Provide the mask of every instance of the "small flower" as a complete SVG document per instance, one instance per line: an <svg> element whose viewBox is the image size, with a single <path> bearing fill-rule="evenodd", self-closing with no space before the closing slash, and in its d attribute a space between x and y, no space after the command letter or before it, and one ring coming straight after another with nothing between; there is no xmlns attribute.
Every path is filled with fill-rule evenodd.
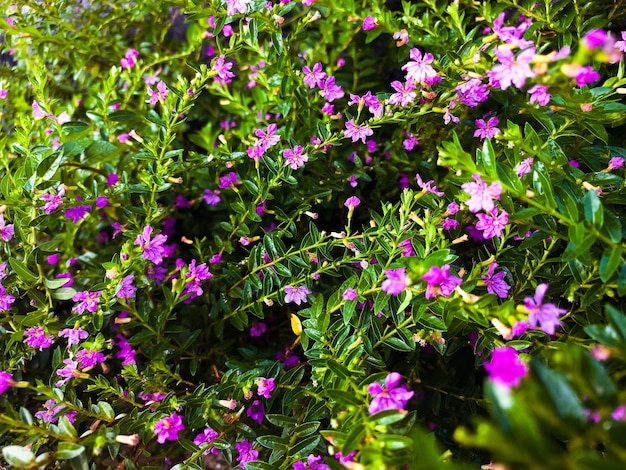
<svg viewBox="0 0 626 470"><path fill-rule="evenodd" d="M58 337L66 337L68 344L68 348L74 345L79 344L81 340L85 339L89 336L88 332L79 328L75 328L71 329L67 328L62 330L58 333Z"/></svg>
<svg viewBox="0 0 626 470"><path fill-rule="evenodd" d="M485 368L489 374L489 380L507 389L518 386L523 378L528 374L528 366L519 358L516 350L511 347L500 347L493 350L490 362L483 363Z"/></svg>
<svg viewBox="0 0 626 470"><path fill-rule="evenodd" d="M615 48L622 52L626 53L626 31L621 31L621 36L622 40L621 41L617 41L614 45Z"/></svg>
<svg viewBox="0 0 626 470"><path fill-rule="evenodd" d="M225 62L225 56L221 55L214 61L213 66L213 70L217 72L217 76L214 77L215 82L222 85L227 85L231 82L235 75L231 70L233 66L232 62Z"/></svg>
<svg viewBox="0 0 626 470"><path fill-rule="evenodd" d="M165 251L164 245L167 240L166 236L162 234L157 235L151 239L153 229L150 225L143 227L142 234L137 236L134 242L135 245L139 245L143 251L143 257L157 265L161 264Z"/></svg>
<svg viewBox="0 0 626 470"><path fill-rule="evenodd" d="M397 81L393 81L390 85L396 92L391 95L388 100L389 104L399 106L405 107L411 105L415 100L417 95L415 91L415 82L411 81L406 82L404 86L401 82Z"/></svg>
<svg viewBox="0 0 626 470"><path fill-rule="evenodd" d="M531 172L534 159L533 157L529 157L520 162L514 169L518 177L522 177L522 176Z"/></svg>
<svg viewBox="0 0 626 470"><path fill-rule="evenodd" d="M342 298L347 301L354 300L358 297L358 293L355 289L349 288L342 293Z"/></svg>
<svg viewBox="0 0 626 470"><path fill-rule="evenodd" d="M437 76L436 72L430 64L434 61L433 55L429 53L422 54L420 50L416 48L412 48L410 51L410 55L411 61L407 62L401 69L407 72L406 75L406 81L412 81L418 84L424 82L428 79L433 78Z"/></svg>
<svg viewBox="0 0 626 470"><path fill-rule="evenodd" d="M221 199L219 195L220 195L220 191L219 190L215 190L205 189L202 198L205 203L210 205L215 206L220 203Z"/></svg>
<svg viewBox="0 0 626 470"><path fill-rule="evenodd" d="M307 302L307 295L312 292L305 286L298 286L294 287L290 285L284 286L285 296L285 303L293 302L299 305L303 302Z"/></svg>
<svg viewBox="0 0 626 470"><path fill-rule="evenodd" d="M530 328L536 329L538 323L541 329L546 333L550 335L554 334L556 326L560 326L559 316L566 313L566 310L559 308L555 305L550 303L544 304L543 299L548 289L549 285L544 283L537 286L535 293L534 298L526 297L524 300L524 305L529 313L528 321Z"/></svg>
<svg viewBox="0 0 626 470"><path fill-rule="evenodd" d="M398 385L403 377L398 373L392 372L385 378L384 387L376 381L368 386L368 393L374 397L370 405L368 410L371 415L381 411L394 409L399 410L403 410L410 399L415 392L410 391L403 385Z"/></svg>
<svg viewBox="0 0 626 470"><path fill-rule="evenodd" d="M257 392L259 396L262 396L268 399L271 398L271 393L276 387L274 378L265 378L261 377L258 382L258 387Z"/></svg>
<svg viewBox="0 0 626 470"><path fill-rule="evenodd" d="M352 118L346 124L346 130L344 130L344 138L351 138L352 142L356 142L360 139L364 143L366 142L366 138L374 134L373 133L372 129L366 125L357 125Z"/></svg>
<svg viewBox="0 0 626 470"><path fill-rule="evenodd" d="M121 360L123 366L135 364L136 362L135 360L136 352L131 346L124 336L118 334L115 339L114 345L121 349L117 353L116 351L115 357Z"/></svg>
<svg viewBox="0 0 626 470"><path fill-rule="evenodd" d="M184 430L185 428L182 422L182 417L176 413L173 413L169 416L161 419L157 421L154 427L154 432L157 436L157 442L161 444L165 443L165 441L176 441L178 438L178 433Z"/></svg>
<svg viewBox="0 0 626 470"><path fill-rule="evenodd" d="M149 98L146 102L152 105L154 105L158 102L164 103L169 93L167 86L161 79L157 85L157 90L155 91L149 86L147 91Z"/></svg>
<svg viewBox="0 0 626 470"><path fill-rule="evenodd" d="M608 168L607 166L607 171L610 171L618 169L623 167L625 162L624 158L620 157L612 157L609 161Z"/></svg>
<svg viewBox="0 0 626 470"><path fill-rule="evenodd" d="M396 296L402 292L408 287L409 281L408 277L406 273L406 268L399 268L395 269L385 270L384 275L385 273L386 278L383 282L381 286L382 290L388 294Z"/></svg>
<svg viewBox="0 0 626 470"><path fill-rule="evenodd" d="M478 104L487 100L489 96L489 92L488 85L481 82L481 80L474 78L462 83L456 87L457 94L460 102L470 107L476 107Z"/></svg>
<svg viewBox="0 0 626 470"><path fill-rule="evenodd" d="M359 206L361 202L359 198L355 196L351 196L344 202L344 206L348 208L348 209L352 211L357 207Z"/></svg>
<svg viewBox="0 0 626 470"><path fill-rule="evenodd" d="M499 215L498 210L495 206L492 210L485 214L480 213L476 215L479 220L476 224L476 229L483 231L483 238L488 239L492 238L495 236L501 236L508 222L508 214L504 209Z"/></svg>
<svg viewBox="0 0 626 470"><path fill-rule="evenodd" d="M234 172L230 172L226 175L220 177L220 181L218 185L220 189L225 189L231 187L233 187L237 182L237 174Z"/></svg>
<svg viewBox="0 0 626 470"><path fill-rule="evenodd" d="M90 205L81 205L83 206L78 206L67 209L64 213L64 217L72 220L73 223L77 223L86 217L88 212L92 209Z"/></svg>
<svg viewBox="0 0 626 470"><path fill-rule="evenodd" d="M58 414L66 407L62 405L59 405L57 401L50 399L52 400L47 400L44 404L44 410L36 412L34 416L39 419L46 423L56 423L59 418Z"/></svg>
<svg viewBox="0 0 626 470"><path fill-rule="evenodd" d="M431 299L438 295L445 297L449 297L462 282L461 278L450 274L450 265L444 265L443 267L433 266L422 276L422 280L427 281L427 287L425 295L425 299Z"/></svg>
<svg viewBox="0 0 626 470"><path fill-rule="evenodd" d="M250 336L255 337L260 337L266 330L266 324L262 322L255 322L251 325L250 332Z"/></svg>
<svg viewBox="0 0 626 470"><path fill-rule="evenodd" d="M135 298L135 293L137 289L133 284L134 280L134 275L129 275L124 277L118 287L116 292L116 296L120 299L131 298Z"/></svg>
<svg viewBox="0 0 626 470"><path fill-rule="evenodd" d="M215 439L219 437L219 433L210 427L206 427L202 433L197 435L194 440L194 444L198 446L202 446L204 444L211 444ZM217 453L217 449L209 447L205 450L204 454L213 453Z"/></svg>
<svg viewBox="0 0 626 470"><path fill-rule="evenodd" d="M327 74L322 71L322 66L321 62L317 62L311 70L308 66L304 66L302 70L305 75L303 82L311 88L317 86L321 88L321 84L323 80L327 77Z"/></svg>
<svg viewBox="0 0 626 470"><path fill-rule="evenodd" d="M504 90L513 85L517 88L521 89L525 84L527 78L535 77L535 73L531 69L529 64L534 59L536 48L529 48L524 50L515 57L514 53L510 48L502 47L495 48L496 57L500 63L496 65L487 73L493 86L496 86Z"/></svg>
<svg viewBox="0 0 626 470"><path fill-rule="evenodd" d="M541 106L545 106L551 100L551 95L547 91L550 87L546 85L535 85L527 91L531 94L530 98L529 103L536 103Z"/></svg>
<svg viewBox="0 0 626 470"><path fill-rule="evenodd" d="M479 137L482 139L490 139L501 133L501 130L497 126L499 121L496 116L491 116L486 123L484 119L478 119L474 121L478 129L474 133L474 137Z"/></svg>
<svg viewBox="0 0 626 470"><path fill-rule="evenodd" d="M8 311L11 307L11 306L15 301L15 297L11 295L6 293L6 288L2 285L0 283L0 312L3 311Z"/></svg>
<svg viewBox="0 0 626 470"><path fill-rule="evenodd" d="M283 152L283 157L285 161L283 166L290 166L294 170L295 170L303 166L308 160L308 156L302 153L303 151L303 146L297 145L292 149L285 149Z"/></svg>
<svg viewBox="0 0 626 470"><path fill-rule="evenodd" d="M301 461L293 463L292 470L331 470L331 467L323 463L323 457L311 454L307 457L306 464Z"/></svg>
<svg viewBox="0 0 626 470"><path fill-rule="evenodd" d="M474 213L480 211L481 209L487 212L491 211L495 206L493 200L494 198L499 200L501 194L502 188L499 183L491 183L488 187L487 183L483 182L478 174L474 174L473 177L476 183L464 183L460 188L472 197L466 202L466 203L470 211Z"/></svg>
<svg viewBox="0 0 626 470"><path fill-rule="evenodd" d="M248 6L249 0L226 0L227 14L229 16L233 16L237 13L246 14L248 11Z"/></svg>
<svg viewBox="0 0 626 470"><path fill-rule="evenodd" d="M505 271L501 271L495 274L494 275L495 270L498 266L498 263L493 262L488 269L487 275L483 276L482 277L487 287L487 292L496 294L499 298L505 298L508 296L508 292L511 286L507 284L504 280L506 273Z"/></svg>
<svg viewBox="0 0 626 470"><path fill-rule="evenodd" d="M265 414L264 407L262 401L258 400L254 400L249 406L246 411L246 415L259 424L262 424Z"/></svg>
<svg viewBox="0 0 626 470"><path fill-rule="evenodd" d="M241 465L247 462L252 461L257 459L259 452L253 449L253 444L245 439L244 441L235 443L235 448L239 455L237 458L237 462Z"/></svg>
<svg viewBox="0 0 626 470"><path fill-rule="evenodd" d="M40 326L28 328L24 333L26 337L23 342L32 348L42 350L50 347L54 342L54 336L50 334L45 334L44 328Z"/></svg>
<svg viewBox="0 0 626 470"><path fill-rule="evenodd" d="M365 31L371 30L375 28L376 28L377 23L377 19L369 15L364 18L362 28Z"/></svg>
<svg viewBox="0 0 626 470"><path fill-rule="evenodd" d="M87 368L95 366L96 364L104 362L106 360L106 356L100 352L91 349L87 349L83 348L77 352L75 357L79 363L81 368Z"/></svg>
<svg viewBox="0 0 626 470"><path fill-rule="evenodd" d="M12 387L16 384L15 383L12 376L13 375L6 371L0 371L0 394L4 393L7 389Z"/></svg>
<svg viewBox="0 0 626 470"><path fill-rule="evenodd" d="M319 81L320 95L330 103L336 99L341 99L345 94L341 86L335 84L335 77L331 76Z"/></svg>
<svg viewBox="0 0 626 470"><path fill-rule="evenodd" d="M396 46L399 47L409 42L409 37L408 32L404 29L401 30L393 34L393 39L397 40L396 41Z"/></svg>
<svg viewBox="0 0 626 470"><path fill-rule="evenodd" d="M600 79L599 73L594 70L592 66L585 66L579 68L574 78L578 87L582 87Z"/></svg>
<svg viewBox="0 0 626 470"><path fill-rule="evenodd" d="M136 49L128 48L125 54L125 57L121 59L120 64L121 62L121 67L130 70L136 63L135 59L139 56L139 52Z"/></svg>
<svg viewBox="0 0 626 470"><path fill-rule="evenodd" d="M14 224L5 224L5 222L3 214L0 214L0 236L3 240L7 242L11 240L14 235Z"/></svg>
<svg viewBox="0 0 626 470"><path fill-rule="evenodd" d="M86 310L92 313L96 313L102 292L97 291L95 292L83 291L75 293L72 299L75 302L80 302L73 307L72 311L82 315Z"/></svg>

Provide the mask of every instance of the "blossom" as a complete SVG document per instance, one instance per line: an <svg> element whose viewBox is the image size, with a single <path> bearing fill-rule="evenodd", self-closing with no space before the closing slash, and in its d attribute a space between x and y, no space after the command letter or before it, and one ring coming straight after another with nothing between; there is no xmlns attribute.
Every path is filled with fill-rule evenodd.
<svg viewBox="0 0 626 470"><path fill-rule="evenodd" d="M466 203L470 211L474 213L480 211L481 209L487 212L491 211L495 206L493 199L499 199L501 194L502 188L500 184L496 182L492 183L488 186L485 182L482 181L479 174L474 174L473 177L476 182L474 183L464 183L460 188L472 197L466 202Z"/></svg>
<svg viewBox="0 0 626 470"><path fill-rule="evenodd" d="M498 263L493 262L488 269L487 275L483 276L482 277L487 287L487 292L496 294L499 298L505 298L508 296L508 292L511 286L507 284L504 280L506 273L505 271L501 271L495 274L494 275L495 270L498 266Z"/></svg>
<svg viewBox="0 0 626 470"><path fill-rule="evenodd" d="M64 217L71 219L73 223L77 223L81 220L85 218L87 214L91 209L91 205L82 205L67 209L64 213Z"/></svg>
<svg viewBox="0 0 626 470"><path fill-rule="evenodd" d="M489 95L489 92L487 84L483 84L479 79L474 78L462 83L456 87L457 94L461 103L462 103L470 107L476 107L478 104L487 100Z"/></svg>
<svg viewBox="0 0 626 470"><path fill-rule="evenodd" d="M292 149L284 149L283 153L283 157L285 161L283 166L290 166L294 170L295 170L305 165L303 164L308 161L308 156L302 153L303 151L303 146L297 145Z"/></svg>
<svg viewBox="0 0 626 470"><path fill-rule="evenodd" d="M262 322L255 322L251 325L250 332L250 336L254 337L258 337L265 333L266 329L266 324Z"/></svg>
<svg viewBox="0 0 626 470"><path fill-rule="evenodd" d="M156 422L154 428L154 432L157 436L157 442L161 444L165 443L166 440L171 441L176 441L178 438L178 432L184 430L185 428L182 422L182 417L176 413L173 413L169 416L161 419Z"/></svg>
<svg viewBox="0 0 626 470"><path fill-rule="evenodd" d="M138 57L139 53L137 50L130 48L125 52L125 57L121 59L120 64L121 62L121 67L130 70L136 63L135 59Z"/></svg>
<svg viewBox="0 0 626 470"><path fill-rule="evenodd" d="M590 49L594 49L603 46L607 40L608 36L607 32L601 29L592 30L587 32L583 38L583 43L586 48Z"/></svg>
<svg viewBox="0 0 626 470"><path fill-rule="evenodd" d="M246 440L235 443L235 448L239 455L237 458L237 462L241 465L247 462L257 459L259 452L253 449L252 443Z"/></svg>
<svg viewBox="0 0 626 470"><path fill-rule="evenodd" d="M599 73L594 70L592 66L585 66L579 68L574 78L578 87L582 87L600 79Z"/></svg>
<svg viewBox="0 0 626 470"><path fill-rule="evenodd" d="M478 119L474 121L478 129L474 133L474 137L479 137L482 139L488 138L490 139L502 132L497 126L499 121L496 116L491 116L486 123L484 119Z"/></svg>
<svg viewBox="0 0 626 470"><path fill-rule="evenodd" d="M139 245L143 251L143 257L157 265L161 264L165 251L164 245L167 240L167 236L160 234L151 239L153 229L149 224L143 228L142 233L137 236L134 242L135 245Z"/></svg>
<svg viewBox="0 0 626 470"><path fill-rule="evenodd" d="M317 86L321 88L321 84L323 80L327 77L326 73L322 71L322 66L321 62L317 62L311 70L307 65L303 67L302 71L305 75L303 82L311 88Z"/></svg>
<svg viewBox="0 0 626 470"><path fill-rule="evenodd" d="M356 142L360 139L364 144L367 137L368 137L374 134L371 128L364 124L362 125L355 124L354 120L352 119L346 123L346 130L344 130L344 138L351 138L352 142Z"/></svg>
<svg viewBox="0 0 626 470"><path fill-rule="evenodd" d="M412 81L419 84L425 81L426 79L436 77L436 72L430 64L433 62L434 58L431 53L426 53L422 55L422 52L416 48L412 48L410 51L410 57L411 61L407 62L401 69L407 72L406 75L406 81Z"/></svg>
<svg viewBox="0 0 626 470"><path fill-rule="evenodd" d="M6 224L4 218L3 214L0 214L0 236L3 240L7 242L11 240L14 234L14 224Z"/></svg>
<svg viewBox="0 0 626 470"><path fill-rule="evenodd" d="M622 40L620 41L615 42L614 47L620 51L626 53L626 31L621 31L621 36Z"/></svg>
<svg viewBox="0 0 626 470"><path fill-rule="evenodd" d="M47 400L44 404L44 410L36 412L34 416L39 419L46 423L56 423L59 418L58 414L66 407L64 405L60 405L56 400L50 399L52 400Z"/></svg>
<svg viewBox="0 0 626 470"><path fill-rule="evenodd" d="M58 388L64 384L72 378L80 378L83 374L78 370L79 362L71 358L63 359L63 363L67 365L62 368L57 370L56 374L64 378L59 381L55 384Z"/></svg>
<svg viewBox="0 0 626 470"><path fill-rule="evenodd" d="M490 362L483 363L489 375L489 380L507 389L518 386L523 378L528 374L528 366L519 358L516 350L509 346L494 348Z"/></svg>
<svg viewBox="0 0 626 470"><path fill-rule="evenodd" d="M406 273L406 268L398 268L384 271L386 278L382 283L381 287L383 291L390 295L397 296L407 288L409 283L409 279Z"/></svg>
<svg viewBox="0 0 626 470"><path fill-rule="evenodd" d="M405 29L401 29L403 30L398 31L393 34L393 39L397 40L396 41L396 47L400 47L405 44L409 41L409 37L408 33Z"/></svg>
<svg viewBox="0 0 626 470"><path fill-rule="evenodd" d="M534 159L533 157L529 157L520 162L514 169L518 177L522 177L522 176L531 172Z"/></svg>
<svg viewBox="0 0 626 470"><path fill-rule="evenodd" d="M258 383L258 387L257 392L259 396L262 396L268 399L271 398L271 393L276 387L274 378L268 378L260 377Z"/></svg>
<svg viewBox="0 0 626 470"><path fill-rule="evenodd" d="M72 308L72 311L81 314L86 310L90 312L95 313L102 294L102 292L96 291L98 292L80 291L75 294L71 299L75 302L80 302Z"/></svg>
<svg viewBox="0 0 626 470"><path fill-rule="evenodd" d="M47 203L40 207L40 210L44 210L48 214L49 214L58 208L63 202L62 198L65 193L65 188L62 184L58 189L57 194L43 194L39 196Z"/></svg>
<svg viewBox="0 0 626 470"><path fill-rule="evenodd" d="M233 62L226 62L224 57L226 56L222 55L217 58L213 64L213 70L217 72L217 76L213 79L219 84L226 85L230 83L235 76L235 75L231 70L233 66Z"/></svg>
<svg viewBox="0 0 626 470"><path fill-rule="evenodd" d="M508 213L504 210L498 215L498 210L495 206L492 210L485 214L481 213L476 215L479 220L476 225L476 229L483 231L483 238L488 239L492 238L495 236L501 236L504 229L508 221Z"/></svg>
<svg viewBox="0 0 626 470"><path fill-rule="evenodd" d="M416 174L416 179L417 185L421 188L423 193L427 194L428 193L432 193L440 197L444 195L444 193L438 190L438 186L433 186L435 180L430 180L426 182L423 181L420 174Z"/></svg>
<svg viewBox="0 0 626 470"><path fill-rule="evenodd" d="M237 181L237 174L234 172L230 172L226 175L220 177L220 181L218 185L221 189L225 189L227 188L235 185Z"/></svg>
<svg viewBox="0 0 626 470"><path fill-rule="evenodd" d="M345 300L354 300L358 297L358 293L355 289L349 288L342 293L342 298Z"/></svg>
<svg viewBox="0 0 626 470"><path fill-rule="evenodd" d="M226 0L227 14L229 16L233 16L238 13L246 14L248 10L248 6L249 0Z"/></svg>
<svg viewBox="0 0 626 470"><path fill-rule="evenodd" d="M554 334L556 326L560 326L559 316L567 312L565 309L562 309L551 303L543 304L543 299L549 286L545 283L537 286L535 293L534 298L526 297L524 300L524 304L529 313L528 322L530 327L535 329L538 323L543 331L550 335Z"/></svg>
<svg viewBox="0 0 626 470"><path fill-rule="evenodd" d="M280 140L280 136L276 134L277 128L277 124L270 124L267 129L267 132L260 129L255 130L255 136L260 139L259 145L264 151L273 146L277 144Z"/></svg>
<svg viewBox="0 0 626 470"><path fill-rule="evenodd" d="M624 158L620 157L612 157L609 161L608 165L607 170L610 171L624 167L623 166L625 161Z"/></svg>
<svg viewBox="0 0 626 470"><path fill-rule="evenodd" d="M503 26L505 17L505 12L503 12L494 20L493 29L494 33L504 42L515 47L524 48L532 46L534 44L532 40L524 40L522 37L524 32L528 29L532 22L529 17L518 26Z"/></svg>
<svg viewBox="0 0 626 470"><path fill-rule="evenodd" d="M185 274L186 285L182 295L191 294L191 296L189 300L198 297L203 294L203 290L201 286L202 281L212 278L212 274L208 270L206 262L196 266L196 261L194 258L189 265L188 270Z"/></svg>
<svg viewBox="0 0 626 470"><path fill-rule="evenodd" d="M203 432L197 435L194 440L194 444L198 446L205 444L211 444L215 439L219 437L219 433L210 427L206 427ZM217 449L210 447L206 449L205 454L210 453L218 453Z"/></svg>
<svg viewBox="0 0 626 470"><path fill-rule="evenodd" d="M7 389L13 387L14 383L15 383L12 376L13 375L6 371L0 371L0 394L4 393Z"/></svg>
<svg viewBox="0 0 626 470"><path fill-rule="evenodd" d="M210 205L215 206L221 201L220 195L220 191L219 190L215 190L205 189L202 198L205 203Z"/></svg>
<svg viewBox="0 0 626 470"><path fill-rule="evenodd" d="M415 82L411 81L407 81L404 86L400 81L393 81L390 85L396 92L391 95L388 100L389 104L405 107L408 106L414 102L416 98L415 86Z"/></svg>
<svg viewBox="0 0 626 470"><path fill-rule="evenodd" d="M89 336L88 332L79 328L75 328L71 329L67 328L62 330L58 333L58 337L67 337L68 347L78 344L81 340L85 339Z"/></svg>
<svg viewBox="0 0 626 470"><path fill-rule="evenodd" d="M319 82L320 91L320 95L324 98L329 102L342 98L345 94L341 86L335 84L335 80L336 80L334 76L329 76Z"/></svg>
<svg viewBox="0 0 626 470"><path fill-rule="evenodd" d="M293 470L331 470L331 467L323 463L323 457L310 454L307 458L306 463L299 461L294 463L292 467Z"/></svg>
<svg viewBox="0 0 626 470"><path fill-rule="evenodd" d="M163 103L166 99L169 93L167 86L161 79L157 85L157 90L155 91L149 86L147 91L149 98L146 102L154 106L159 101Z"/></svg>
<svg viewBox="0 0 626 470"><path fill-rule="evenodd" d="M406 405L415 392L410 391L403 385L398 385L403 377L398 373L392 372L385 378L384 387L376 381L368 386L368 393L374 397L371 402L368 410L371 415L381 411L394 409L399 410L403 410Z"/></svg>
<svg viewBox="0 0 626 470"><path fill-rule="evenodd" d="M262 423L265 415L264 407L262 401L258 400L254 400L250 406L246 409L246 415L256 422L260 424Z"/></svg>
<svg viewBox="0 0 626 470"><path fill-rule="evenodd" d="M344 206L348 208L349 210L353 210L360 205L360 201L361 202L359 198L355 196L351 196L344 202Z"/></svg>
<svg viewBox="0 0 626 470"><path fill-rule="evenodd" d="M524 85L527 78L535 77L535 73L531 69L529 64L533 60L535 53L535 48L529 48L523 51L516 57L511 49L503 47L498 47L495 51L496 57L500 63L496 65L487 73L493 85L505 90L512 85L521 89Z"/></svg>
<svg viewBox="0 0 626 470"><path fill-rule="evenodd" d="M303 302L307 302L307 295L312 292L305 286L298 286L294 287L290 285L284 286L285 296L285 303L293 302L299 305Z"/></svg>
<svg viewBox="0 0 626 470"><path fill-rule="evenodd" d="M527 91L531 94L530 98L529 103L536 103L541 106L545 106L551 100L551 95L547 91L550 87L546 85L542 85L536 84Z"/></svg>
<svg viewBox="0 0 626 470"><path fill-rule="evenodd" d="M369 15L364 18L362 28L365 31L371 30L375 28L376 28L377 19Z"/></svg>
<svg viewBox="0 0 626 470"><path fill-rule="evenodd" d="M115 353L115 357L121 360L123 366L135 364L136 363L135 359L136 351L132 349L130 344L124 336L118 334L115 339L114 345L120 348L121 350Z"/></svg>
<svg viewBox="0 0 626 470"><path fill-rule="evenodd" d="M6 293L7 292L5 287L4 286L0 284L0 311L8 311L13 303L15 302L15 297L11 295Z"/></svg>
<svg viewBox="0 0 626 470"><path fill-rule="evenodd" d="M450 265L444 265L443 267L433 266L422 276L422 280L427 281L427 287L425 295L426 300L433 298L437 295L440 295L444 297L449 297L452 293L462 282L461 278L450 274Z"/></svg>
<svg viewBox="0 0 626 470"><path fill-rule="evenodd" d="M96 364L104 362L106 360L106 356L100 352L90 349L83 348L77 352L75 357L79 363L81 368L87 368L95 366Z"/></svg>
<svg viewBox="0 0 626 470"><path fill-rule="evenodd" d="M133 275L129 275L124 277L118 287L116 292L116 296L120 299L130 298L134 298L137 288L133 285L134 277Z"/></svg>
<svg viewBox="0 0 626 470"><path fill-rule="evenodd" d="M36 326L28 329L23 333L26 338L23 342L32 348L42 350L50 347L54 342L54 336L50 334L45 334L44 328L40 326Z"/></svg>

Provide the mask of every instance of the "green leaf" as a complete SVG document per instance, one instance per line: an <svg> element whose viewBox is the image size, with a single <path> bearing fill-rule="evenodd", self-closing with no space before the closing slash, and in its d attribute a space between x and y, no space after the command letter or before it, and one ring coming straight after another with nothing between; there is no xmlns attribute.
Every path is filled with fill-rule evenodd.
<svg viewBox="0 0 626 470"><path fill-rule="evenodd" d="M21 280L28 284L32 284L38 280L38 277L31 272L23 262L18 260L15 258L10 257L9 262L12 268Z"/></svg>
<svg viewBox="0 0 626 470"><path fill-rule="evenodd" d="M68 282L68 278L62 278L58 279L45 279L44 283L47 288L54 290L59 288Z"/></svg>
<svg viewBox="0 0 626 470"><path fill-rule="evenodd" d="M56 290L55 290L52 297L58 300L71 300L76 293L76 290L73 288L60 288Z"/></svg>
<svg viewBox="0 0 626 470"><path fill-rule="evenodd" d="M495 180L499 179L496 164L496 156L490 139L485 139L483 144L482 153L482 162L485 170L488 175Z"/></svg>
<svg viewBox="0 0 626 470"><path fill-rule="evenodd" d="M318 433L318 435L311 436L304 439L294 446L289 449L288 455L302 455L307 453L314 449L317 446L321 439L321 437Z"/></svg>
<svg viewBox="0 0 626 470"><path fill-rule="evenodd" d="M115 413L113 409L109 403L103 401L99 401L97 404L100 410L108 419L113 420L115 416Z"/></svg>
<svg viewBox="0 0 626 470"><path fill-rule="evenodd" d="M288 446L288 437L281 437L273 435L266 435L257 437L257 440L263 447L274 450L277 449L283 450L287 450Z"/></svg>
<svg viewBox="0 0 626 470"><path fill-rule="evenodd" d="M363 404L362 400L359 399L358 396L353 393L338 389L326 389L325 393L331 400L336 402L344 406L362 406Z"/></svg>
<svg viewBox="0 0 626 470"><path fill-rule="evenodd" d="M602 282L608 282L611 277L616 270L619 266L622 259L622 250L619 245L615 245L612 247L607 247L604 252L600 261L599 271Z"/></svg>
<svg viewBox="0 0 626 470"><path fill-rule="evenodd" d="M602 227L604 219L603 208L602 204L598 196L595 191L589 190L583 199L584 207L585 219L589 221L598 227Z"/></svg>
<svg viewBox="0 0 626 470"><path fill-rule="evenodd" d="M313 421L311 422L305 423L297 427L293 430L293 434L299 437L305 437L314 433L319 428L321 423L318 421Z"/></svg>
<svg viewBox="0 0 626 470"><path fill-rule="evenodd" d="M265 416L270 423L276 426L283 428L290 428L294 427L297 423L297 419L293 417L283 415L275 414L266 414Z"/></svg>
<svg viewBox="0 0 626 470"><path fill-rule="evenodd" d="M531 366L534 373L544 385L556 409L559 416L563 418L571 418L580 422L584 422L587 420L584 407L580 399L563 374L556 370L550 369L542 363L536 358L531 361Z"/></svg>
<svg viewBox="0 0 626 470"><path fill-rule="evenodd" d="M10 445L3 447L2 452L3 456L7 463L12 466L18 468L28 468L35 458L35 454L29 449L20 446L14 445Z"/></svg>
<svg viewBox="0 0 626 470"><path fill-rule="evenodd" d="M58 445L56 454L55 455L57 459L62 460L66 460L75 458L79 456L84 452L85 452L85 448L81 445L69 442L60 442Z"/></svg>

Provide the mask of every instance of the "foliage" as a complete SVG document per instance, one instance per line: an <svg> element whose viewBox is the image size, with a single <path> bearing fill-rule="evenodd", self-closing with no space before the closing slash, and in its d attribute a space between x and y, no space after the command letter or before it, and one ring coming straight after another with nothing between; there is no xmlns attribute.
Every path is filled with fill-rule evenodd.
<svg viewBox="0 0 626 470"><path fill-rule="evenodd" d="M626 394L622 391L626 354L624 205L626 19L620 2L604 5L575 1L441 1L389 2L136 0L132 2L2 2L0 220L3 253L0 259L0 442L4 463L16 468L210 468L210 456L245 469L469 468L494 462L504 468L622 468L626 460Z"/></svg>

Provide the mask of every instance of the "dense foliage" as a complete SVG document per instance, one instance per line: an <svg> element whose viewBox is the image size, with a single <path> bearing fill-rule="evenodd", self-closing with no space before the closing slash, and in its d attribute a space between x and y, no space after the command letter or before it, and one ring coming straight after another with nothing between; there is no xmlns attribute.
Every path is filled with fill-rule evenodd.
<svg viewBox="0 0 626 470"><path fill-rule="evenodd" d="M626 392L624 388L626 352L624 207L626 11L621 2L558 0L363 2L233 0L2 2L0 178L0 346L0 430L3 464L16 468L153 468L210 469L217 461L247 469L523 468L622 469L626 462Z"/></svg>

